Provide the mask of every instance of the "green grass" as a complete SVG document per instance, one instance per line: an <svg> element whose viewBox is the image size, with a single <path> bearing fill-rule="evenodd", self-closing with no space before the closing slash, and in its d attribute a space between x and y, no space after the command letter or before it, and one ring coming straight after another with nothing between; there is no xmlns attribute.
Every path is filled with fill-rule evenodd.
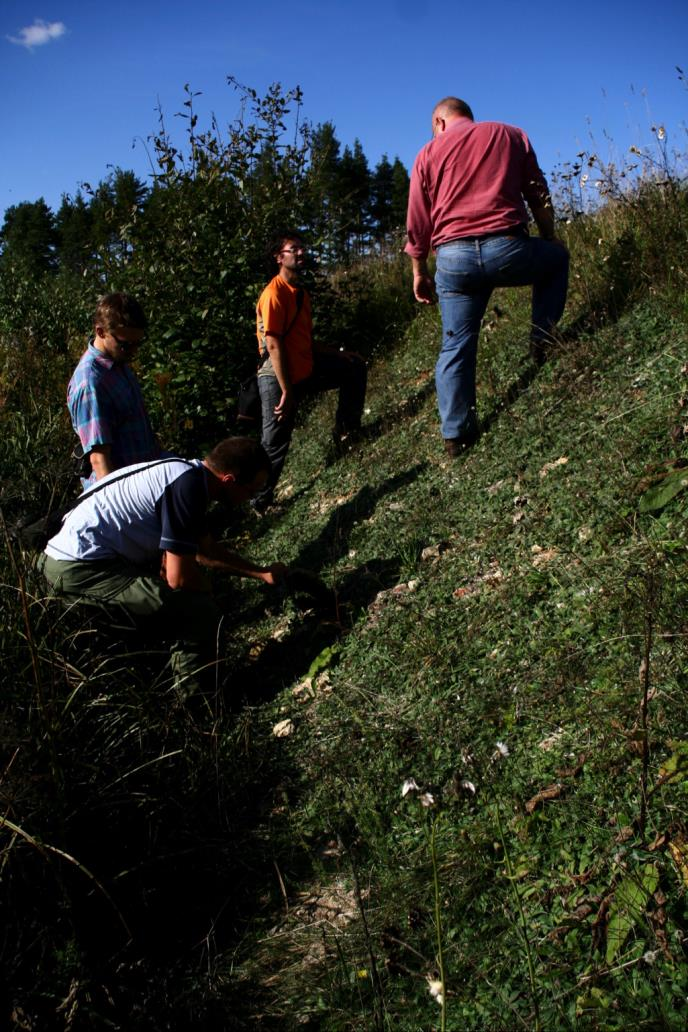
<svg viewBox="0 0 688 1032"><path fill-rule="evenodd" d="M231 530L236 546L257 558L282 560L315 572L338 594L336 611L254 585L217 582L228 616L227 664L216 696L181 712L173 708L159 656L126 656L116 644L106 653L72 613L58 623L29 565L4 561L2 589L4 676L2 811L26 836L0 829L0 900L8 930L1 961L14 989L6 1011L34 1028L420 1030L683 1029L685 1012L688 861L686 781L686 490L650 513L639 504L650 486L687 457L686 418L688 327L685 285L669 252L648 288L636 268L624 269L624 299L599 305L622 274L589 250L592 237L618 240L629 229L616 209L570 231L574 276L563 341L554 359L537 373L527 361L527 290L496 294L483 333L479 363L479 413L486 431L466 457L451 463L440 446L432 377L439 336L437 311L421 311L404 337L375 352L363 441L340 460L328 451L331 397L310 409L296 433L282 481L279 516L237 518ZM37 404L6 425L30 467L29 440L47 450L52 416ZM433 797L433 806L400 791L409 777ZM440 976L440 944L445 985L443 1009L428 989ZM273 728L287 719L292 733L278 738Z"/></svg>
<svg viewBox="0 0 688 1032"><path fill-rule="evenodd" d="M280 873L288 896L351 882L351 856L368 891L369 943L360 920L312 929L283 909L279 932L263 936L255 925L245 957L247 985L268 982L259 1007L277 1020L334 1029L375 1027L376 994L367 955L371 949L385 975L376 998L387 1028L428 1028L440 1018L425 981L437 964L426 822L436 819L449 1028L535 1028L537 1012L544 1028L681 1028L683 1018L686 869L680 861L686 817L682 774L660 785L660 768L686 733L685 493L652 517L637 510L644 476L687 454L668 434L684 404L687 327L660 298L649 298L593 333L567 341L557 359L502 406L526 364L523 341L495 333L482 350L480 405L491 426L467 458L451 465L442 455L431 394L409 413L405 404L424 391L438 332L433 314L418 318L402 352L375 370L370 418L383 431L336 465L326 466L318 430L329 418L319 407L296 440L285 478L285 513L260 539L261 554L309 564L339 589L345 629L324 687L293 697L311 654L256 717L266 742L273 722L289 716L296 730L281 746L293 769L274 833L286 843L302 842ZM401 784L409 776L433 791L438 805L428 812L400 797ZM652 868L656 887L627 906L628 885ZM534 992L528 989L527 953L519 929L518 905L523 905L534 964ZM647 727L643 728L640 665L650 655ZM338 835L346 849L313 864L312 884L302 873ZM318 966L308 956L315 936L324 945ZM509 758L493 760L497 740L508 743ZM675 834L677 855L655 840ZM477 794L456 788L464 780L473 782ZM394 584L408 590L374 597ZM515 874L506 877L505 845Z"/></svg>

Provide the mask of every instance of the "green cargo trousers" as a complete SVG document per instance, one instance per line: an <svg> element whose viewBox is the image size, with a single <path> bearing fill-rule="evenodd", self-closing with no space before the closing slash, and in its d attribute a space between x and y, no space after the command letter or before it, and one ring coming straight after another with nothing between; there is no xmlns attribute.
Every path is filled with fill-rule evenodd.
<svg viewBox="0 0 688 1032"><path fill-rule="evenodd" d="M211 594L171 588L157 575L123 559L88 561L56 560L45 554L43 571L54 595L67 603L75 603L97 608L117 621L128 617L146 635L170 642L170 659L174 689L179 697L186 698L200 688L201 670L216 658L218 628L222 615Z"/></svg>

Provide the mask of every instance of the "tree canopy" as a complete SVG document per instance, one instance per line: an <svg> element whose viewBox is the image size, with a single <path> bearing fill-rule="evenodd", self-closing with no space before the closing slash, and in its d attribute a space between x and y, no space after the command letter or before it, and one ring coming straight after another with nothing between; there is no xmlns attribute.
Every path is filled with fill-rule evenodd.
<svg viewBox="0 0 688 1032"><path fill-rule="evenodd" d="M254 303L265 280L264 248L277 230L293 226L307 239L314 259L311 276L343 267L391 245L404 221L409 177L398 157L391 165L386 155L372 171L359 140L342 147L331 121L314 126L302 117L302 91L273 84L264 97L230 77L228 84L240 94L241 115L223 128L214 117L209 127L201 130L194 107L195 94L187 84L181 117L184 130L181 144L171 136L162 113L150 141L154 170L151 184L143 183L133 172L117 168L98 184L83 183L73 196L65 194L55 214L42 199L9 208L0 232L0 334L19 339L48 333L58 346L85 333L84 316L104 290L126 290L138 296L152 324L145 360L151 375L162 374L175 388L177 422L196 427L216 422L232 407L237 371L254 360Z"/></svg>

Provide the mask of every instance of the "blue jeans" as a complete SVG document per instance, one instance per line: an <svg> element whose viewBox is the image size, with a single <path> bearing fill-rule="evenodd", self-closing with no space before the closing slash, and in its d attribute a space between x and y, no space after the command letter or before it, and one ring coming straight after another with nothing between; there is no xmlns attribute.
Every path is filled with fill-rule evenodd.
<svg viewBox="0 0 688 1032"><path fill-rule="evenodd" d="M313 356L314 364L312 374L294 386L295 404L288 418L279 421L274 414L274 407L279 403L282 392L276 376L270 374L258 375L258 386L261 399L262 421L262 433L261 442L271 461L272 470L265 488L254 497L253 503L258 509L271 504L275 488L287 457L295 422L298 405L306 396L329 390L338 390L338 402L335 420L335 434L343 434L357 431L360 427L367 385L367 367L361 359L342 356L339 352L315 352Z"/></svg>
<svg viewBox="0 0 688 1032"><path fill-rule="evenodd" d="M435 282L441 311L443 330L442 346L436 366L436 384L442 436L446 439L471 439L477 430L475 385L477 349L480 325L494 287L533 285L531 339L535 342L547 341L564 311L568 281L569 252L559 243L521 236L500 235L490 237L461 239L438 246Z"/></svg>

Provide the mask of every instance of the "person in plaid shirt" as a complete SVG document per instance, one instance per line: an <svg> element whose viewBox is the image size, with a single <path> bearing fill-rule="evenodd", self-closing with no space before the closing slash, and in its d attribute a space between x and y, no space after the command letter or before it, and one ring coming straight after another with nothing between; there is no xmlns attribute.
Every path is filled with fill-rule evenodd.
<svg viewBox="0 0 688 1032"><path fill-rule="evenodd" d="M81 481L86 486L119 468L160 457L161 450L151 425L137 378L129 367L145 335L147 320L139 303L130 295L123 293L110 293L99 299L94 318L94 333L70 380L67 402L73 426L90 464L90 474Z"/></svg>

